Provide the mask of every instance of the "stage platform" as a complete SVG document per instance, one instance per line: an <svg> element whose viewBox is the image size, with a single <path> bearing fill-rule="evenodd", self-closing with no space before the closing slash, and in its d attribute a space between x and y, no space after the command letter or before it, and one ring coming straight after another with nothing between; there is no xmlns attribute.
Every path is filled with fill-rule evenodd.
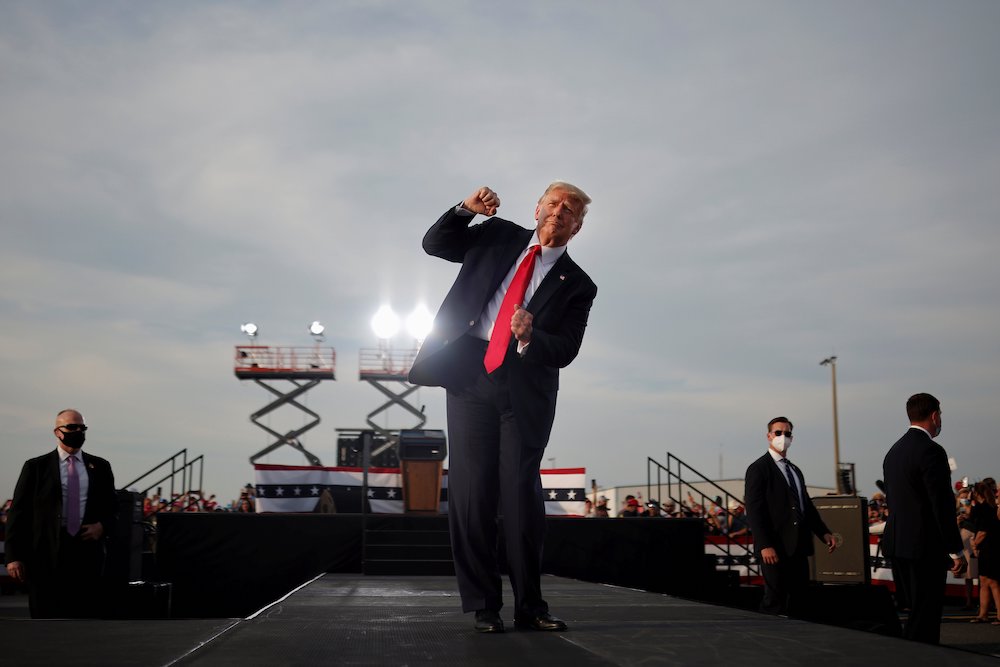
<svg viewBox="0 0 1000 667"><path fill-rule="evenodd" d="M555 577L545 577L542 585L554 613L571 624L567 633L543 633L513 630L511 609L502 612L509 629L504 635L479 635L472 630L472 617L461 613L454 577L398 577L326 573L246 619L130 621L35 621L13 618L0 608L0 663L7 665L197 665L201 666L292 665L616 665L731 665L764 663L779 665L905 664L909 665L998 665L998 659L948 647L929 647L870 633L774 617L657 594ZM1000 635L1000 628L961 623L960 631ZM954 634L945 623L945 642Z"/></svg>

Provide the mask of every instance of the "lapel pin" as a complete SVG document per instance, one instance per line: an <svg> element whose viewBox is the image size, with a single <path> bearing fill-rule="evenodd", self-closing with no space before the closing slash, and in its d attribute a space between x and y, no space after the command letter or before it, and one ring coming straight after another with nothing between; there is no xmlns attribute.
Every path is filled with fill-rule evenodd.
<svg viewBox="0 0 1000 667"><path fill-rule="evenodd" d="M561 280L565 280L566 278L565 274L560 274L559 279Z"/></svg>

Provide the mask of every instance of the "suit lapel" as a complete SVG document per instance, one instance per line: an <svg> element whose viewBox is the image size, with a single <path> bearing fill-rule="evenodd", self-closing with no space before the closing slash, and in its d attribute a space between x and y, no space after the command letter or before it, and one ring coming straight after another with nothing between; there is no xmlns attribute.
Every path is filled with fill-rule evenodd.
<svg viewBox="0 0 1000 667"><path fill-rule="evenodd" d="M518 258L527 245L533 232L529 230L521 230L511 238L503 248L496 265L489 289L486 293L486 304L491 299Z"/></svg>
<svg viewBox="0 0 1000 667"><path fill-rule="evenodd" d="M58 500L61 505L62 501L62 488L60 468L60 458L58 452L53 450L49 456L46 463L46 474L47 478L46 482L53 488L52 493Z"/></svg>
<svg viewBox="0 0 1000 667"><path fill-rule="evenodd" d="M565 283L567 277L577 269L575 263L570 259L567 251L556 261L532 296L526 307L532 314L537 314L551 297L556 294Z"/></svg>

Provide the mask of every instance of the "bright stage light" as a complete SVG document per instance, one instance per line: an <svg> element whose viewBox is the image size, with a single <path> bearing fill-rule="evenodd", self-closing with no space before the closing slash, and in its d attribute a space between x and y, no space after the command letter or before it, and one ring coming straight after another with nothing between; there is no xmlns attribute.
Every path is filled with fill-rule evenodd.
<svg viewBox="0 0 1000 667"><path fill-rule="evenodd" d="M407 331L418 341L423 342L432 329L433 319L432 315L425 305L419 304L411 313L407 318L406 325Z"/></svg>
<svg viewBox="0 0 1000 667"><path fill-rule="evenodd" d="M376 336L380 339L387 340L392 338L398 333L400 326L400 317L387 305L383 305L378 310L373 317L371 321L371 325Z"/></svg>
<svg viewBox="0 0 1000 667"><path fill-rule="evenodd" d="M324 332L325 328L319 321L313 321L309 327L309 331L312 336L317 337L322 337Z"/></svg>
<svg viewBox="0 0 1000 667"><path fill-rule="evenodd" d="M242 333L243 333L252 339L257 336L259 330L257 325L253 323L249 322L241 325L240 329Z"/></svg>

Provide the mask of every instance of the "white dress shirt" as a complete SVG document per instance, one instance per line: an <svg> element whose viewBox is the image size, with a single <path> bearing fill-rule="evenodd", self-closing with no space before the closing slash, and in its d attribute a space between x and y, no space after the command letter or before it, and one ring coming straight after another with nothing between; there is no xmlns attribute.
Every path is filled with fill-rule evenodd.
<svg viewBox="0 0 1000 667"><path fill-rule="evenodd" d="M495 293L482 312L475 327L470 330L470 334L483 340L489 340L497 317L504 298L518 268L532 246L540 244L536 230L525 247L511 267ZM546 247L542 246L540 255L536 256L534 269L521 306L525 307L530 301L535 291L556 262L566 251L566 246L554 247ZM461 215L470 216L475 215L460 205L456 207L456 212ZM526 345L518 342L518 352L522 353Z"/></svg>

